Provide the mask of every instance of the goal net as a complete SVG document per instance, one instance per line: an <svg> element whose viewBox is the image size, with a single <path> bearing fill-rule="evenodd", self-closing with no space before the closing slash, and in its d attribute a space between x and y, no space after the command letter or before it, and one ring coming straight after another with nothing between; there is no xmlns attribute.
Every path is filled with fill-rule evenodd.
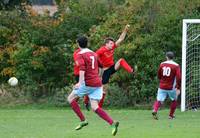
<svg viewBox="0 0 200 138"><path fill-rule="evenodd" d="M181 111L183 111L193 109L195 110L200 107L200 19L185 19L183 20L182 49L182 83L181 90L182 92L181 97Z"/></svg>

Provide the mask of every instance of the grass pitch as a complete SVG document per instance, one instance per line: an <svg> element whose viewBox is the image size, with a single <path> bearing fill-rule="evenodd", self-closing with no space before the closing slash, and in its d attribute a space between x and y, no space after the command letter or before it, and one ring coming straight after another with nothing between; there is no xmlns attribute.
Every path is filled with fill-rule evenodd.
<svg viewBox="0 0 200 138"><path fill-rule="evenodd" d="M8 109L4 108L0 110L0 138L112 138L110 126L102 120L94 113L92 111L88 112L85 110L83 111L86 117L89 122L89 125L79 131L75 131L75 127L80 122L71 109L57 108L35 109L28 108L18 109ZM175 120L168 120L168 110L161 110L159 113L159 120L153 120L151 114L151 110L138 110L122 109L120 110L106 110L112 117L120 122L119 131L115 137L118 138L199 138L200 122L200 111L194 112L190 111L182 113L177 109Z"/></svg>

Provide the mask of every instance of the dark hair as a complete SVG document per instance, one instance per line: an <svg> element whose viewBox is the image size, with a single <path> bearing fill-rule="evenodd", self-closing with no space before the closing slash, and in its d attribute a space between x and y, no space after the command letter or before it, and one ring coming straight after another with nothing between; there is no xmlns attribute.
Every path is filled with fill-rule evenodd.
<svg viewBox="0 0 200 138"><path fill-rule="evenodd" d="M81 48L86 48L87 46L88 41L87 37L83 36L79 36L77 39L77 42Z"/></svg>
<svg viewBox="0 0 200 138"><path fill-rule="evenodd" d="M168 57L168 59L173 59L175 57L173 52L171 51L167 52L166 53L166 57Z"/></svg>
<svg viewBox="0 0 200 138"><path fill-rule="evenodd" d="M108 38L106 38L104 42L107 43L110 41L113 41L114 43L114 39L110 37Z"/></svg>

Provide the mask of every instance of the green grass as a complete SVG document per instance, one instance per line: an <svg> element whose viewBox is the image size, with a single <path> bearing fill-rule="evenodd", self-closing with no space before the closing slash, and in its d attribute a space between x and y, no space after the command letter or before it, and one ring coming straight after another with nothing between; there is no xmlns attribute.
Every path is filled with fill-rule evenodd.
<svg viewBox="0 0 200 138"><path fill-rule="evenodd" d="M72 110L63 108L59 109L60 108L35 109L27 108L18 109L10 108L12 109L0 108L0 138L109 138L113 137L111 134L111 129L109 125L92 112L88 112L84 110L84 112L89 122L88 126L79 131L75 131L74 129L79 122ZM159 120L157 121L152 119L151 112L150 110L131 110L127 109L119 110L107 110L114 118L120 121L119 132L115 137L118 138L199 138L200 122L200 111L194 112L190 111L182 113L178 110L176 114L176 120L168 120L168 110L161 110L159 116Z"/></svg>

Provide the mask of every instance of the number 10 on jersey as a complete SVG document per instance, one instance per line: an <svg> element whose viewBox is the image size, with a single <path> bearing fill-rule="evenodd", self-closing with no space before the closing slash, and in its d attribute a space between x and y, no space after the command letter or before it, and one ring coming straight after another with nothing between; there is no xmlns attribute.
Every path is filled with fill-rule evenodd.
<svg viewBox="0 0 200 138"><path fill-rule="evenodd" d="M171 70L171 68L169 67L164 66L162 69L163 69L163 76L170 76Z"/></svg>

